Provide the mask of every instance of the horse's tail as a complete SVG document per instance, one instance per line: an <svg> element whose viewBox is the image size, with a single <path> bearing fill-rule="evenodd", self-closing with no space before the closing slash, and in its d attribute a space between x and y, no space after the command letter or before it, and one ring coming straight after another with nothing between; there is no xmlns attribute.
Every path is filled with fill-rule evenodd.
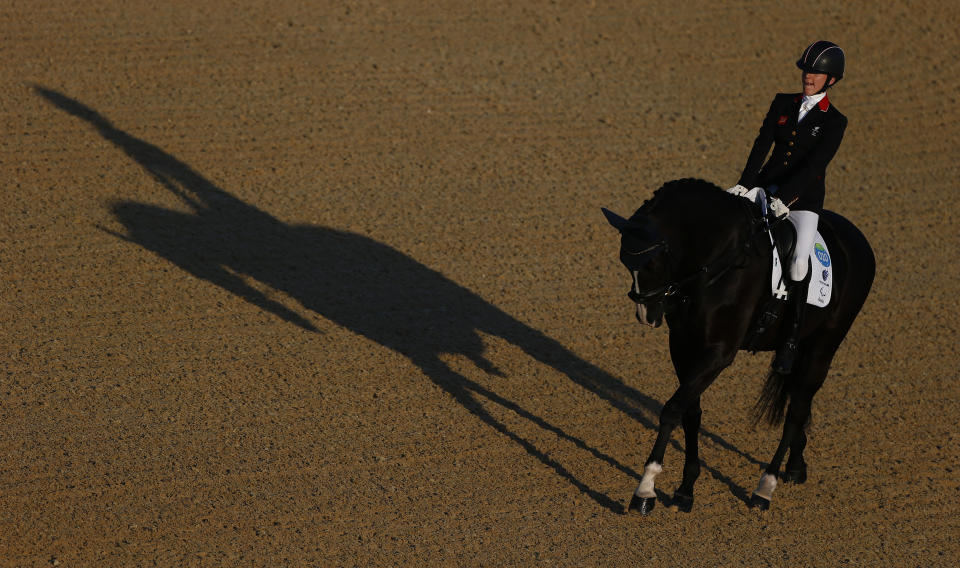
<svg viewBox="0 0 960 568"><path fill-rule="evenodd" d="M753 408L754 426L764 422L771 426L780 425L784 419L786 407L789 400L789 393L788 382L791 375L778 373L771 369L769 372L762 390Z"/></svg>

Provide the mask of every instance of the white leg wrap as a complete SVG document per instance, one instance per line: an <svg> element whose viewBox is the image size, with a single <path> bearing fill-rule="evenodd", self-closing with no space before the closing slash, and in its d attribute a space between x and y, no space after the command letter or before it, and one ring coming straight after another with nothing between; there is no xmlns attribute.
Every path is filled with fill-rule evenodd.
<svg viewBox="0 0 960 568"><path fill-rule="evenodd" d="M652 462L645 467L642 480L635 492L635 495L642 498L653 498L657 496L654 490L654 478L663 470L662 465L656 462Z"/></svg>
<svg viewBox="0 0 960 568"><path fill-rule="evenodd" d="M777 485L776 475L764 473L761 477L757 488L754 493L754 494L764 498L769 501L772 500L772 495Z"/></svg>

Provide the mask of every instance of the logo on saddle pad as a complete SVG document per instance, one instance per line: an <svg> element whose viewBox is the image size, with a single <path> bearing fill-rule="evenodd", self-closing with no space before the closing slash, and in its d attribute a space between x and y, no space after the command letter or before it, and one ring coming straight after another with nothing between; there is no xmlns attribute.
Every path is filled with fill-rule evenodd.
<svg viewBox="0 0 960 568"><path fill-rule="evenodd" d="M816 243L813 250L816 257L819 262L825 267L830 267L830 257L824 245L820 243Z"/></svg>

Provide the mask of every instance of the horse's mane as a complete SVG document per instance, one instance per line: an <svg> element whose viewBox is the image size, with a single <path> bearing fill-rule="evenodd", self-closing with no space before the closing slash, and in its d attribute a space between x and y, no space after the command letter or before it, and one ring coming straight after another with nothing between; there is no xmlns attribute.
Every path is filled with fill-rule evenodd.
<svg viewBox="0 0 960 568"><path fill-rule="evenodd" d="M655 223L667 238L700 242L705 239L720 242L728 238L746 237L759 214L759 209L748 200L728 193L715 184L696 178L685 178L666 182L651 195L630 218L639 225L651 222Z"/></svg>
<svg viewBox="0 0 960 568"><path fill-rule="evenodd" d="M634 215L651 214L664 203L671 202L679 199L688 202L708 203L721 196L729 196L717 185L699 178L683 178L664 183L661 187L654 191L653 195L644 202Z"/></svg>

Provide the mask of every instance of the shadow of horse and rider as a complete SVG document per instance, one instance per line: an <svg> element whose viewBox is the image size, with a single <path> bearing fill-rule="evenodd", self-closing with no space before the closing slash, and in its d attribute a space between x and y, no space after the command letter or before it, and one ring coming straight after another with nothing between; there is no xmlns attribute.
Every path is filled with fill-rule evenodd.
<svg viewBox="0 0 960 568"><path fill-rule="evenodd" d="M35 92L54 106L86 122L192 210L191 214L133 201L114 202L112 212L127 233L115 235L151 251L193 275L214 284L256 306L312 333L319 330L307 319L248 284L246 277L285 293L305 307L332 322L409 358L425 375L479 420L501 433L603 507L619 513L625 509L620 502L587 486L565 467L491 414L484 405L493 403L558 436L637 480L642 475L573 435L454 370L441 359L443 354L463 355L489 374L501 374L486 357L482 334L499 337L593 393L655 432L662 404L566 349L562 344L509 315L471 291L391 247L359 234L320 226L288 224L226 192L170 154L115 127L100 113L58 92L35 85ZM721 447L758 465L762 463L710 431L702 433ZM705 463L704 467L746 503L748 492Z"/></svg>

